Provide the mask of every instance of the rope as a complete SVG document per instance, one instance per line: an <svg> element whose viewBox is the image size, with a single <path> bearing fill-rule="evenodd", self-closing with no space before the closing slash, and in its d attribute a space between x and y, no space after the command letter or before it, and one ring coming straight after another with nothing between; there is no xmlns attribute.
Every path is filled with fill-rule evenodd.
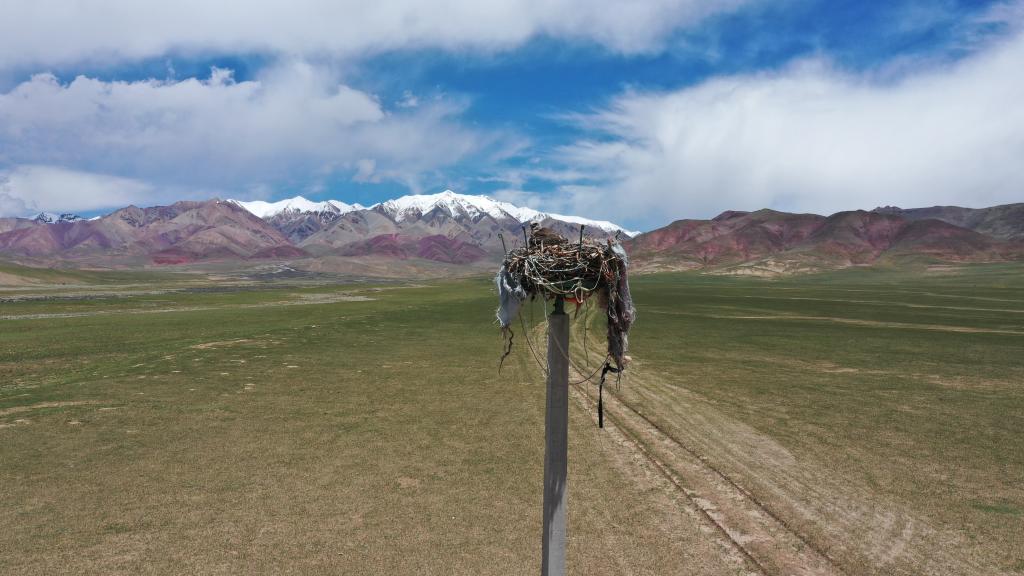
<svg viewBox="0 0 1024 576"><path fill-rule="evenodd" d="M510 326L506 328L507 332L507 339L505 343L505 347L502 355L499 361L498 372L500 373L504 360L511 354L511 352L515 335L513 331Z"/></svg>
<svg viewBox="0 0 1024 576"><path fill-rule="evenodd" d="M581 305L583 309L583 345L586 364L590 364L588 333L591 319L589 297L596 291L607 297L608 351L589 375L575 363L560 341L555 340L556 349L548 348L553 352L560 353L583 379L568 382L575 387L593 381L600 371L598 410L599 427L603 428L603 390L608 371L617 374L617 382L621 382L626 333L632 320L632 308L626 288L624 300L619 298L626 267L625 255L621 247L609 240L604 243L585 237L581 226L579 243L574 243L534 224L531 236L527 237L524 225L524 246L507 251L500 274L499 288L503 301L508 297L505 290L517 295L542 296L543 300L572 299L578 304L573 319L579 321ZM539 369L549 381L551 376L545 361L535 345L522 311L518 314L523 336ZM514 334L508 326L508 333L499 370L505 358L511 353ZM550 326L550 309L543 305L544 321ZM530 312L532 324L534 308L531 304Z"/></svg>
<svg viewBox="0 0 1024 576"><path fill-rule="evenodd" d="M598 414L599 428L603 428L604 419L603 408L603 389L607 373L610 372L617 374L621 374L621 369L619 368L612 367L610 363L606 359L606 361L601 372L601 376L598 387L599 387Z"/></svg>
<svg viewBox="0 0 1024 576"><path fill-rule="evenodd" d="M539 368L545 376L545 378L549 377L549 373L546 364L541 358L534 345L525 324L525 320L520 315L520 321L522 328L523 337L526 341L533 357ZM570 385L579 385L590 382L604 367L609 365L610 355L606 355L603 364L599 364L596 369L587 376L579 380L574 381L570 381ZM560 353L572 363L567 351L561 348L561 344L556 341ZM584 372L574 365L574 367L578 373L583 374ZM611 370L618 372L615 368Z"/></svg>

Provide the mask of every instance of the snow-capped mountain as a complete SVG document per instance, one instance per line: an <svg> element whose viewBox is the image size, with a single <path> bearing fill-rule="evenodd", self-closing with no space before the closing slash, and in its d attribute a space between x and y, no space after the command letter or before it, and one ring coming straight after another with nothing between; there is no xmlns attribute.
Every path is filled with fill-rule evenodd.
<svg viewBox="0 0 1024 576"><path fill-rule="evenodd" d="M317 202L311 201L301 196L274 202L228 200L232 203L243 208L258 217L266 221L288 237L291 242L297 244L328 226L346 213L366 209L358 204L349 204L335 200Z"/></svg>
<svg viewBox="0 0 1024 576"><path fill-rule="evenodd" d="M631 237L640 233L636 231L631 231L611 222L538 211L528 207L520 207L482 195L466 195L447 190L438 194L424 195L409 195L377 204L371 207L389 216L397 222L401 222L411 217L419 217L439 208L446 210L451 217L468 217L475 220L486 214L494 219L511 218L521 223L538 222L549 219L575 224L581 224L610 233L620 232Z"/></svg>
<svg viewBox="0 0 1024 576"><path fill-rule="evenodd" d="M75 222L83 220L83 218L73 213L65 213L59 214L47 212L41 212L30 219L39 223L50 224L64 222Z"/></svg>
<svg viewBox="0 0 1024 576"><path fill-rule="evenodd" d="M242 207L258 217L267 219L285 212L321 212L332 213L340 215L351 211L365 209L359 204L349 204L335 200L329 200L321 202L310 201L300 195L296 197L275 202L257 201L248 201L228 200Z"/></svg>
<svg viewBox="0 0 1024 576"><path fill-rule="evenodd" d="M536 222L569 238L577 235L581 224L589 235L602 238L620 235L631 237L637 234L611 222L544 212L479 195L465 195L446 190L438 194L409 195L365 207L334 200L314 202L300 196L276 202L252 201L229 201L265 221L287 237L292 244L311 254L366 257L419 258L457 264L496 259L503 254L503 250L521 244L524 224Z"/></svg>
<svg viewBox="0 0 1024 576"><path fill-rule="evenodd" d="M535 222L566 237L575 238L582 223L587 234L600 240L621 234L623 229L613 223L542 212L489 198L445 191L439 194L405 196L366 208L335 201L312 202L300 197L279 202L189 201L145 208L129 206L87 221L73 214L42 213L30 218L0 218L0 258L27 259L35 263L72 262L103 265L174 264L276 260L299 261L309 269L418 274L425 270L451 270L450 266L469 266L490 271L509 249L523 245L526 223ZM773 212L726 212L710 221L683 220L622 243L643 270L742 265L759 262L840 267L911 255L952 262L1024 260L1024 247L1013 227L1024 203L978 210L950 207L904 210L892 208L838 213L829 217Z"/></svg>
<svg viewBox="0 0 1024 576"><path fill-rule="evenodd" d="M538 212L528 208L522 209L508 203L495 200L485 196L472 196L459 194L447 190L441 193L426 195L409 195L370 206L398 222L413 218L417 218L439 207L453 217L468 217L474 219L487 215L495 219L512 218L523 222Z"/></svg>
<svg viewBox="0 0 1024 576"><path fill-rule="evenodd" d="M387 216L397 223L418 219L439 208L453 218L475 221L486 215L495 220L511 219L520 223L539 222L548 219L595 228L611 234L619 232L631 237L637 235L638 231L630 231L612 222L539 211L528 207L520 207L482 195L465 195L446 190L444 192L433 194L409 195L375 204L367 208L358 204L349 204L336 200L314 202L300 196L275 202L229 200L257 216L268 221L283 214L327 213L339 216L362 210L374 210Z"/></svg>

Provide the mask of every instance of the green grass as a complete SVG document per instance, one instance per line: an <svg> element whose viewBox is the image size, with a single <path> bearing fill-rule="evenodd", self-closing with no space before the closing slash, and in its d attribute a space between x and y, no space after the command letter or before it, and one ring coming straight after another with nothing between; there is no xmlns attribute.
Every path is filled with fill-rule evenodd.
<svg viewBox="0 0 1024 576"><path fill-rule="evenodd" d="M165 282L174 279L177 275L169 273L142 271L94 271L78 270L70 268L57 268L26 266L8 262L0 261L0 275L6 275L36 284L64 285L73 284L100 285Z"/></svg>
<svg viewBox="0 0 1024 576"><path fill-rule="evenodd" d="M177 573L534 573L539 549L544 389L522 338L500 377L495 371L501 344L492 320L495 298L488 279L433 283L426 287L345 285L232 287L221 291L150 291L168 286L165 281L99 299L65 298L0 302L0 330L0 527L0 573L162 574ZM813 542L833 551L850 573L942 573L940 548L991 573L1021 565L1019 535L1024 529L1024 417L1024 269L1007 264L910 275L891 270L857 270L771 281L681 274L636 277L633 288L641 316L632 337L635 375L624 378L620 395L729 473ZM736 573L710 536L594 425L588 412L573 407L570 494L570 564L576 573ZM909 521L913 528L893 560L876 554L871 534L900 534ZM109 285L129 283L122 277L98 275Z"/></svg>
<svg viewBox="0 0 1024 576"><path fill-rule="evenodd" d="M521 356L496 375L500 339L493 321L494 300L489 279L420 287L322 286L216 292L125 295L114 299L0 303L0 316L33 316L0 324L0 525L14 528L0 531L0 573L47 574L63 571L100 574L255 573L424 573L509 574L534 572L539 557L540 481L543 456L543 384ZM574 448L578 496L635 495L622 502L578 510L572 564L579 573L627 561L642 573L663 573L688 555L717 549L683 513L650 494L646 503L629 477L609 469L601 456L616 448L600 446L585 412L574 414ZM615 524L633 525L626 550L603 544ZM373 300L290 305L305 298L352 294ZM710 574L735 574L729 564L709 566ZM164 312L143 314L155 302ZM701 566L703 556L682 565ZM78 313L74 318L39 315Z"/></svg>
<svg viewBox="0 0 1024 576"><path fill-rule="evenodd" d="M857 572L885 573L886 568L872 565L871 549L828 535L837 528L881 532L888 512L917 528L909 546L920 546L918 557L927 557L940 540L986 570L1006 569L1019 561L1024 522L1011 512L1024 505L1024 268L1018 265L965 267L954 272L909 275L887 270L854 270L774 281L671 275L648 276L634 283L642 314L631 343L644 371L660 375L660 384L649 388L625 386L625 396L657 421L706 450L708 457L775 507L790 522L844 559ZM791 470L760 468L755 454L716 450L715 429L688 431L695 417L680 410L691 394L698 395L704 409L744 425L787 451L800 464ZM933 531L933 543L921 531Z"/></svg>
<svg viewBox="0 0 1024 576"><path fill-rule="evenodd" d="M495 341L485 321L490 307L484 296L470 299L471 314L450 315L452 309L468 310L461 288L436 291L426 300L421 290L399 288L372 302L238 309L217 307L273 301L295 291L163 295L163 308L203 306L205 310L155 314L122 314L6 322L0 340L0 409L60 402L91 403L18 412L1 420L30 419L4 430L2 487L5 524L19 529L5 532L4 553L0 572L44 572L68 563L98 572L213 573L224 570L306 571L303 566L359 566L406 572L429 560L386 553L390 538L431 541L444 554L443 538L455 514L475 516L479 525L500 526L500 514L530 494L512 489L503 503L483 502L479 491L443 491L436 487L454 483L468 486L487 478L498 487L516 480L488 474L504 460L528 463L530 443L522 443L505 408L487 400L493 390L493 363L460 363L451 346L489 360ZM466 442L482 422L504 423L513 433L482 446ZM477 340L438 338L437 330L476 334ZM126 307L145 305L148 296L117 303ZM398 480L406 477L419 486L401 490ZM436 361L447 356L452 363L439 369ZM446 545L465 544L466 533ZM82 302L81 309L106 305ZM207 349L192 346L224 341ZM477 548L492 541L479 538Z"/></svg>

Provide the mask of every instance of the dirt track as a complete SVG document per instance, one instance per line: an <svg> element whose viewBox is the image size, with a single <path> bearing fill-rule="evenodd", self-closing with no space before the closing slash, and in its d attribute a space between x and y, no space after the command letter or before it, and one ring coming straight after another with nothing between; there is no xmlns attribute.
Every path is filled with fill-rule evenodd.
<svg viewBox="0 0 1024 576"><path fill-rule="evenodd" d="M620 395L605 385L605 429L599 433L612 436L667 481L699 515L695 517L707 525L745 559L750 568L766 575L891 574L970 574L993 573L974 549L965 548L961 535L936 526L927 518L850 482L814 462L800 461L769 437L721 413L699 396L683 388L668 385L662 377L633 367ZM593 367L572 365L570 379L576 407L588 414L596 426L597 385ZM646 415L630 398L637 396L671 408L665 413ZM531 352L543 371L543 359L534 350L545 337L542 325L532 331ZM573 336L573 358L585 357L580 333ZM670 418L673 425L667 428L657 422ZM748 478L755 478L757 487L745 485ZM589 351L592 362L602 352ZM640 483L642 473L633 471Z"/></svg>
<svg viewBox="0 0 1024 576"><path fill-rule="evenodd" d="M770 512L748 492L679 442L664 432L644 416L610 393L606 393L605 433L621 436L623 440L641 454L663 475L699 510L706 521L728 539L730 543L764 574L808 575L835 575L844 573L832 561ZM574 384L572 388L573 396L583 408L593 412L597 399L584 385Z"/></svg>

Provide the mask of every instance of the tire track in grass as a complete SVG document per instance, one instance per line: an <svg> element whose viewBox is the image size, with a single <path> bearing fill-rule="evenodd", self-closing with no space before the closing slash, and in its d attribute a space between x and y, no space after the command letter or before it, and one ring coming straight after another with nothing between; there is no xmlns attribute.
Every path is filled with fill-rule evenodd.
<svg viewBox="0 0 1024 576"><path fill-rule="evenodd" d="M712 465L704 458L671 436L641 413L610 393L605 398L605 405L620 408L612 413L605 411L605 420L613 423L615 432L621 435L699 510L706 520L746 558L766 575L838 575L845 574L829 557L773 513L755 497ZM572 384L572 389L578 402L591 412L597 401L583 384ZM585 372L574 366L578 374Z"/></svg>
<svg viewBox="0 0 1024 576"><path fill-rule="evenodd" d="M835 561L774 513L752 494L715 467L704 457L672 436L640 412L609 392L605 401L605 421L613 424L615 428L605 428L606 432L615 431L680 492L718 533L765 576L829 576L846 574ZM593 416L596 399L585 386L594 372L581 367L570 358L571 369L577 373L579 380L570 380L570 389L577 402ZM545 369L528 336L528 342L542 373ZM542 323L533 330L534 339L540 339L544 333ZM573 350L582 350L579 338L574 338ZM611 415L607 409L610 405L618 409Z"/></svg>

